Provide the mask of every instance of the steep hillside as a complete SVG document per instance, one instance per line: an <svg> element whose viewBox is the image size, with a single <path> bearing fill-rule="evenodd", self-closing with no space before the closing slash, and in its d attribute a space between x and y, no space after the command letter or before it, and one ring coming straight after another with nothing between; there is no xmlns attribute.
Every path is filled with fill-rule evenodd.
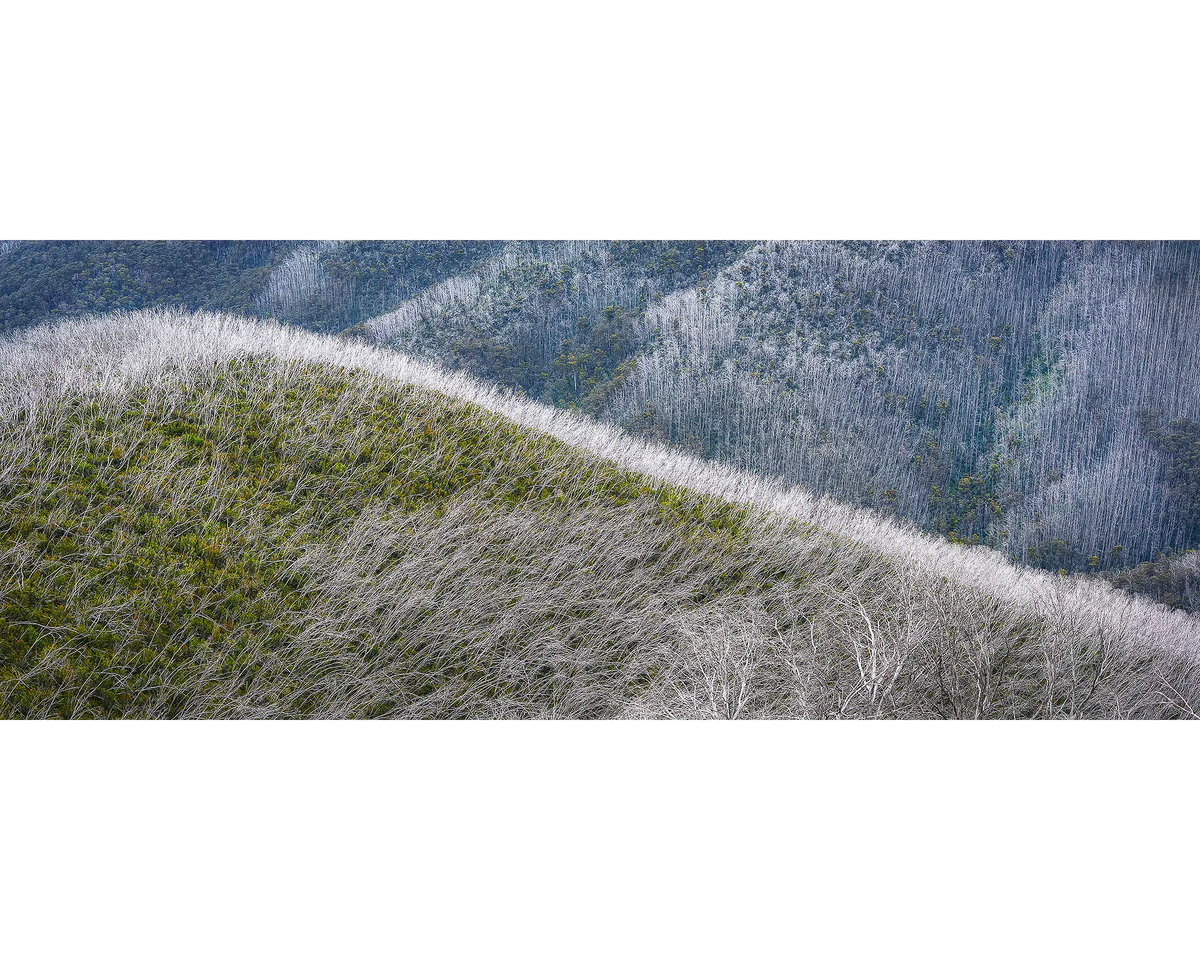
<svg viewBox="0 0 1200 960"><path fill-rule="evenodd" d="M378 341L455 363L471 372L721 462L802 484L819 493L901 517L956 541L988 544L1026 562L1055 570L1111 570L1200 546L1200 337L1200 245L1171 243L960 242L932 243L771 242L754 245L733 261L678 288L613 281L632 276L617 252L601 244L576 250L512 247L470 275L439 286L370 324ZM610 355L597 346L597 335L620 346Z"/></svg>
<svg viewBox="0 0 1200 960"><path fill-rule="evenodd" d="M0 330L79 313L148 306L227 310L388 345L701 456L909 521L958 543L987 544L1030 566L1095 574L1187 609L1193 594L1186 551L1200 548L1200 324L1200 244L1139 242L307 241L264 242L0 242Z"/></svg>
<svg viewBox="0 0 1200 960"><path fill-rule="evenodd" d="M672 293L705 284L751 244L726 241L567 241L506 243L473 270L425 289L420 295L366 324L365 335L466 369L500 385L554 405L597 413L629 371L631 359L646 347L637 324L655 302Z"/></svg>
<svg viewBox="0 0 1200 960"><path fill-rule="evenodd" d="M758 478L696 459L382 350L273 325L213 315L144 312L29 329L0 346L0 716L581 716L1014 717L1189 716L1200 699L1200 621L1090 582L1022 571L991 551L954 545Z"/></svg>
<svg viewBox="0 0 1200 960"><path fill-rule="evenodd" d="M469 269L501 245L474 241L374 241L352 242L241 241L0 241L0 333L82 312L157 307L224 310L269 317L323 331L337 331L392 308L436 282Z"/></svg>
<svg viewBox="0 0 1200 960"><path fill-rule="evenodd" d="M275 263L285 258L294 243L271 241L232 242L111 241L0 241L0 335L33 324L84 312L100 312L156 306L252 312Z"/></svg>

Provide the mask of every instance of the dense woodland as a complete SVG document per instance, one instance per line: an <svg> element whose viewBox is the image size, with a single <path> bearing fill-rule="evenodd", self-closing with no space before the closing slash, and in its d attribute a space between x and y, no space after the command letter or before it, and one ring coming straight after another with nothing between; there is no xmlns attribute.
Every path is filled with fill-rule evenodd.
<svg viewBox="0 0 1200 960"><path fill-rule="evenodd" d="M169 306L193 309L225 309L242 313L253 312L261 289L270 275L272 263L285 255L290 244L277 242L53 241L0 242L0 333L10 332L28 324L82 312L104 312L153 306Z"/></svg>
<svg viewBox="0 0 1200 960"><path fill-rule="evenodd" d="M469 281L461 278L372 323L379 337L400 347L448 359L485 376L724 462L797 481L822 494L910 520L955 541L990 544L1021 560L1057 571L1114 570L1172 557L1200 544L1196 520L1200 467L1195 439L1200 421L1199 246L1173 243L811 243L755 244L732 262L673 290L632 272L602 246L512 247ZM619 363L595 363L594 330L612 339ZM562 288L512 282L518 272L564 277ZM488 337L454 337L486 325Z"/></svg>
<svg viewBox="0 0 1200 960"><path fill-rule="evenodd" d="M387 241L305 243L293 241L47 241L27 242L0 241L0 334L34 322L81 313L159 307L221 310L280 319L316 330L335 332L398 304L430 284L470 268L481 257L499 246L485 242Z"/></svg>
<svg viewBox="0 0 1200 960"><path fill-rule="evenodd" d="M1200 581L1187 552L1200 546L1200 287L1200 244L1137 242L379 242L341 243L15 243L0 247L0 323L7 329L63 314L156 304L220 308L372 340L464 370L557 407L580 410L632 433L662 439L706 458L802 484L815 492L915 523L957 542L996 546L1022 562L1053 570L1094 572L1173 604L1195 610Z"/></svg>

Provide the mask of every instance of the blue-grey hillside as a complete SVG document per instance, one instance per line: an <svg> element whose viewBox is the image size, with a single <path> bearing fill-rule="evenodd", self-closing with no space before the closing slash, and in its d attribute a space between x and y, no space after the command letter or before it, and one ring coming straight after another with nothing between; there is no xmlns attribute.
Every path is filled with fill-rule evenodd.
<svg viewBox="0 0 1200 960"><path fill-rule="evenodd" d="M995 546L1021 560L1053 569L1107 570L1200 546L1200 306L1200 245L1177 243L965 242L771 242L753 245L736 260L675 291L622 282L622 263L604 245L510 246L505 252L371 323L378 339L449 362L536 396L579 408L633 432L658 437L711 459L798 482L818 493L905 518L952 539ZM517 281L530 276L557 279L552 283Z"/></svg>

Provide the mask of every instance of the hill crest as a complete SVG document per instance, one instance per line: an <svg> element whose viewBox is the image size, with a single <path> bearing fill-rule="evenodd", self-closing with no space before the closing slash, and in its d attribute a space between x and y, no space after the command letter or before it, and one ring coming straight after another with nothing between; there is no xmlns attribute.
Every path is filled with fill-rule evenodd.
<svg viewBox="0 0 1200 960"><path fill-rule="evenodd" d="M384 395L388 382L400 388L434 392L503 418L527 433L518 446L545 434L596 461L682 491L684 499L699 497L750 508L766 524L804 527L803 535L771 533L744 545L786 562L790 551L826 568L807 567L800 579L840 578L851 586L828 587L851 621L861 617L871 645L879 618L905 615L896 605L902 585L915 606L929 602L939 581L975 613L989 606L1013 610L1019 618L1070 625L1070 642L1093 643L1089 637L1115 638L1137 657L1163 657L1190 670L1196 659L1197 619L1127 596L1099 584L1023 570L984 548L958 546L781 485L628 436L571 413L542 406L431 365L370 346L216 314L185 315L152 311L104 318L87 318L24 331L0 347L0 394L13 437L35 422L37 413L65 398L95 396L111 402L145 389L169 409L188 384L203 407L204 379L252 361L267 361L281 390L285 386L302 413L311 401L293 387L304 372L321 370L368 375L367 393ZM705 644L737 622L755 624L756 635L770 635L770 604L751 604L735 590L704 615L710 618L733 602L723 626L698 631L694 622L675 633L714 656ZM573 483L592 483L599 467L571 466ZM334 410L356 403L353 389L339 387ZM714 555L694 556L691 576L699 577ZM680 495L655 493L649 510L675 502ZM607 514L594 522L622 528L628 520ZM912 644L938 641L927 623ZM754 576L771 580L757 559ZM844 618L833 633L850 636ZM303 435L303 417L289 421ZM893 605L874 609L872 597ZM874 646L871 662L886 655ZM452 419L476 416L464 409ZM283 442L308 442L302 435Z"/></svg>

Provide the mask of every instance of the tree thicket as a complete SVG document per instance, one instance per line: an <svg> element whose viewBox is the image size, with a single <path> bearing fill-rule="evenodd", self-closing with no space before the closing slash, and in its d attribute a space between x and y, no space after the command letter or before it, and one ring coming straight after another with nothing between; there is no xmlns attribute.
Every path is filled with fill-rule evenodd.
<svg viewBox="0 0 1200 960"><path fill-rule="evenodd" d="M645 348L639 332L646 313L669 293L707 282L749 245L722 241L561 242L511 242L473 273L430 288L400 309L370 322L377 337L413 352L429 355L545 402L595 413L603 410L627 373L629 359Z"/></svg>
<svg viewBox="0 0 1200 960"><path fill-rule="evenodd" d="M473 241L368 241L342 242L254 241L7 241L0 245L0 332L75 313L159 307L220 310L271 317L311 329L336 332L395 307L429 285L469 269L500 245Z"/></svg>
<svg viewBox="0 0 1200 960"><path fill-rule="evenodd" d="M841 500L902 517L954 540L998 546L1021 560L1057 570L1115 569L1198 545L1189 425L1200 420L1199 256L1197 244L1092 242L769 242L744 248L679 243L664 261L662 248L625 244L509 245L483 267L372 323L378 336L404 349L431 354L541 399L584 409L604 419L738 467L788 478Z"/></svg>
<svg viewBox="0 0 1200 960"><path fill-rule="evenodd" d="M0 334L40 321L81 312L100 312L156 306L254 312L256 299L273 266L295 244L273 241L8 241L0 246Z"/></svg>

